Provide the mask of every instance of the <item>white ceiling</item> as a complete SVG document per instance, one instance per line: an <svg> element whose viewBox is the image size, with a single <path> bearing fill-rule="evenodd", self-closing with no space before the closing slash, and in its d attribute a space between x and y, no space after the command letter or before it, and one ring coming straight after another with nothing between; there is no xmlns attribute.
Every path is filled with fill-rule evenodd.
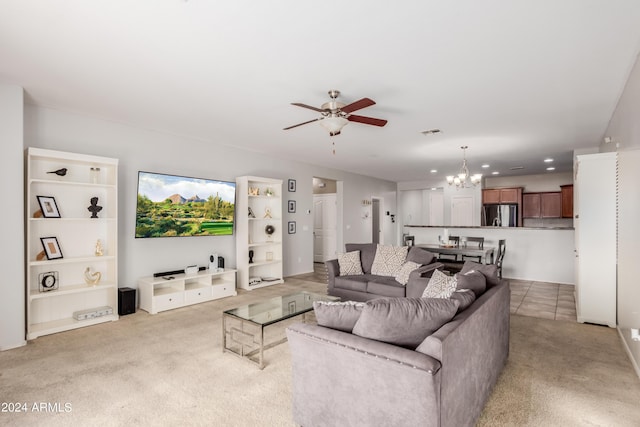
<svg viewBox="0 0 640 427"><path fill-rule="evenodd" d="M428 180L434 167L440 177L458 171L462 157L461 145L469 145L467 155L472 172L480 172L480 164L488 163L502 175L544 173L544 157L553 157L558 171L571 170L572 149L598 146L640 49L640 0L581 0L337 1L274 0L270 1L154 0L0 0L0 82L24 86L27 102L192 137L208 142L231 145L295 160L395 181ZM283 132L282 128L318 117L316 112L289 104L296 101L318 107L328 100L329 89L340 89L345 104L367 96L378 103L355 113L389 120L385 128L350 122L334 139L316 122ZM436 127L443 132L426 137L419 132ZM526 168L515 172L508 169L516 165ZM337 153L332 155L332 139Z"/></svg>

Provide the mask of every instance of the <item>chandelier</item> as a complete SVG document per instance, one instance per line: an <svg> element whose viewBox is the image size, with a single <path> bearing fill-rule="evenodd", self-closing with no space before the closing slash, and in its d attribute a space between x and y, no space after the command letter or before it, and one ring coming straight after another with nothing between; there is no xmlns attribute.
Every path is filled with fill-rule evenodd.
<svg viewBox="0 0 640 427"><path fill-rule="evenodd" d="M461 148L463 151L463 163L459 173L455 176L446 176L447 181L450 186L455 185L456 189L463 188L467 188L471 187L466 183L469 182L473 186L477 185L481 182L482 174L477 174L471 175L468 168L466 158L466 149L468 149L468 146L462 146Z"/></svg>

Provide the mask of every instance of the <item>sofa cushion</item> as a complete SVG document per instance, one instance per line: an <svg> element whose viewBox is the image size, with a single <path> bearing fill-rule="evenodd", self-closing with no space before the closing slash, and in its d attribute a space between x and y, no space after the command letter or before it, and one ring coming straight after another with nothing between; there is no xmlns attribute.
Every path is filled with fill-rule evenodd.
<svg viewBox="0 0 640 427"><path fill-rule="evenodd" d="M463 290L457 290L451 295L450 300L454 300L459 302L459 306L457 312L458 313L462 312L472 304L476 299L476 294L470 290L467 289Z"/></svg>
<svg viewBox="0 0 640 427"><path fill-rule="evenodd" d="M381 297L405 297L405 286L399 283L392 277L375 276L375 279L368 282L367 287L367 292Z"/></svg>
<svg viewBox="0 0 640 427"><path fill-rule="evenodd" d="M337 288L361 292L366 292L367 284L371 277L371 275L365 275L341 276L336 277L334 283L334 287Z"/></svg>
<svg viewBox="0 0 640 427"><path fill-rule="evenodd" d="M421 264L411 261L406 261L402 266L396 273L394 278L399 284L406 285L409 279L410 274L415 270L420 267Z"/></svg>
<svg viewBox="0 0 640 427"><path fill-rule="evenodd" d="M420 247L413 246L409 249L406 260L417 263L417 264L422 265L431 264L435 260L436 256L432 253Z"/></svg>
<svg viewBox="0 0 640 427"><path fill-rule="evenodd" d="M338 256L338 260L340 272L340 276L351 275L359 275L363 274L360 257L360 251L351 251L353 252L339 253Z"/></svg>
<svg viewBox="0 0 640 427"><path fill-rule="evenodd" d="M471 270L475 270L481 272L485 276L487 283L487 287L494 286L500 283L500 279L498 276L497 266L494 264L483 264L471 261L465 261L460 273L465 273Z"/></svg>
<svg viewBox="0 0 640 427"><path fill-rule="evenodd" d="M405 261L407 256L408 248L407 246L402 246L382 245L378 244L373 264L371 270L372 274L384 276L395 276L396 272L401 268Z"/></svg>
<svg viewBox="0 0 640 427"><path fill-rule="evenodd" d="M422 295L423 298L443 298L448 299L456 289L457 285L456 276L449 276L439 270L435 270L432 275Z"/></svg>
<svg viewBox="0 0 640 427"><path fill-rule="evenodd" d="M414 349L427 337L454 317L459 305L458 301L443 299L415 298L381 298L367 301L361 314L353 329L353 334L366 338Z"/></svg>
<svg viewBox="0 0 640 427"><path fill-rule="evenodd" d="M464 273L458 273L455 275L457 283L457 290L463 290L465 289L473 291L473 292L477 298L479 296L486 291L486 279L484 275L478 271L474 270L470 270Z"/></svg>
<svg viewBox="0 0 640 427"><path fill-rule="evenodd" d="M359 318L364 307L365 303L361 302L348 301L344 302L314 301L313 304L314 311L318 325L351 333L355 324Z"/></svg>
<svg viewBox="0 0 640 427"><path fill-rule="evenodd" d="M375 257L376 251L376 244L370 243L349 243L345 245L346 252L356 251L360 251L362 269L365 274L370 274L372 265Z"/></svg>

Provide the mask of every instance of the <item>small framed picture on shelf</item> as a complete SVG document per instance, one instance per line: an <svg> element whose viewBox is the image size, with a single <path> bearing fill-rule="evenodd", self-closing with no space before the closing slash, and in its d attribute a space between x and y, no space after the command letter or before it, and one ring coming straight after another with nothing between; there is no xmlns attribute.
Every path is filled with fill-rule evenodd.
<svg viewBox="0 0 640 427"><path fill-rule="evenodd" d="M43 217L48 218L62 218L59 211L54 197L50 196L36 196L42 212Z"/></svg>
<svg viewBox="0 0 640 427"><path fill-rule="evenodd" d="M288 182L288 191L291 192L296 192L296 180L294 179L289 179Z"/></svg>
<svg viewBox="0 0 640 427"><path fill-rule="evenodd" d="M294 221L289 221L288 224L288 233L291 234L295 234L296 232L296 222Z"/></svg>
<svg viewBox="0 0 640 427"><path fill-rule="evenodd" d="M291 213L295 213L296 211L296 201L294 200L289 200L288 203L288 212Z"/></svg>
<svg viewBox="0 0 640 427"><path fill-rule="evenodd" d="M64 257L60 249L60 247L56 237L46 237L44 238L40 238L46 256L48 260L61 259Z"/></svg>

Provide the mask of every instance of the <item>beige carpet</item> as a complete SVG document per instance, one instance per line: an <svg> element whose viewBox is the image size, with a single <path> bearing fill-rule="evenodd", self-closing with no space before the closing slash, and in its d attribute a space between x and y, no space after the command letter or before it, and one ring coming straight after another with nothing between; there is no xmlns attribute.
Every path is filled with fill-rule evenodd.
<svg viewBox="0 0 640 427"><path fill-rule="evenodd" d="M81 425L102 426L135 425L256 426L292 426L290 399L290 358L288 345L283 344L267 351L264 370L221 350L221 311L238 305L301 289L324 292L324 285L289 278L285 284L243 293L236 297L167 312L152 316L143 311L122 318L115 322L39 338L24 347L0 353L0 402L26 402L28 411L24 413L0 413L0 425L43 426ZM587 425L613 426L640 425L640 383L625 355L615 331L607 328L516 316L512 316L512 347L509 363L480 420L480 425L580 426ZM282 327L274 325L267 332L272 339L283 332ZM43 402L47 410L36 412L33 407Z"/></svg>

